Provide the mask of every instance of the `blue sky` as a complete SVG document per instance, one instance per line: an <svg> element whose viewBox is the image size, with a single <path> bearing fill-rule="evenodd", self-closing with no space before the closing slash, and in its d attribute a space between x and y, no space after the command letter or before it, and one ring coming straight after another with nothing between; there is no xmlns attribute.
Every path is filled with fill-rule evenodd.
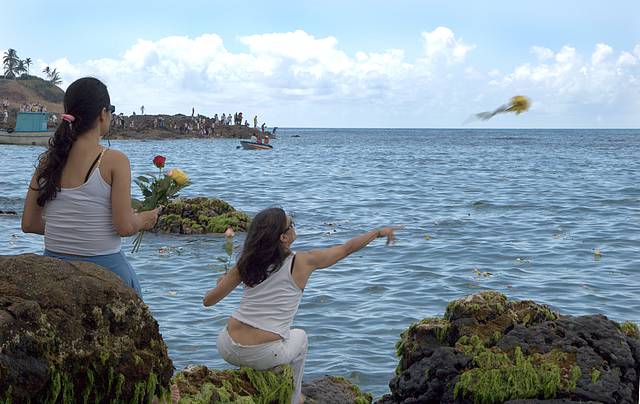
<svg viewBox="0 0 640 404"><path fill-rule="evenodd" d="M440 1L315 1L229 2L187 1L105 2L57 1L55 7L44 1L12 2L3 5L3 23L0 27L0 49L16 48L20 56L36 60L35 72L48 65L61 70L65 86L82 75L98 76L108 84L115 103L128 113L143 104L149 113L186 113L193 106L204 114L241 111L248 115L259 114L269 125L343 127L460 127L472 113L493 109L519 93L532 98L532 110L519 116L500 115L487 122L472 122L464 127L640 127L640 1L557 1L517 2L495 1L456 3Z"/></svg>

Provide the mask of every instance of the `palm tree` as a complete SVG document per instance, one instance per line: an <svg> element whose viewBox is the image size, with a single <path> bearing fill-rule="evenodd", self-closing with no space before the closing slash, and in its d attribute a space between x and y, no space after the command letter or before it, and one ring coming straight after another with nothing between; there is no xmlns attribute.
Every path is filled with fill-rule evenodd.
<svg viewBox="0 0 640 404"><path fill-rule="evenodd" d="M26 68L26 73L29 74L29 70L30 66L33 62L32 62L31 58L27 58L24 60L24 64Z"/></svg>
<svg viewBox="0 0 640 404"><path fill-rule="evenodd" d="M27 69L25 65L25 61L19 59L18 64L15 69L15 73L21 75L27 72Z"/></svg>
<svg viewBox="0 0 640 404"><path fill-rule="evenodd" d="M43 74L44 72L49 78L50 72L51 71L49 66L47 66L42 70Z"/></svg>
<svg viewBox="0 0 640 404"><path fill-rule="evenodd" d="M58 70L54 68L54 69L49 72L49 80L52 84L56 85L60 85L62 83L62 79L59 72L56 71Z"/></svg>
<svg viewBox="0 0 640 404"><path fill-rule="evenodd" d="M9 48L4 54L2 62L3 62L4 68L5 78L15 78L17 73L16 69L18 66L20 60L15 49Z"/></svg>

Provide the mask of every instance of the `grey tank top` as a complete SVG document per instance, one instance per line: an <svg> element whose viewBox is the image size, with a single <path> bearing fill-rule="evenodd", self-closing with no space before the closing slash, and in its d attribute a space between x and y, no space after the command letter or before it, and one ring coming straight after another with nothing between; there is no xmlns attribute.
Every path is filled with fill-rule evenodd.
<svg viewBox="0 0 640 404"><path fill-rule="evenodd" d="M295 253L291 253L283 262L280 268L274 272L264 281L253 287L245 287L240 306L234 313L232 317L253 327L278 334L284 339L289 339L289 330L301 300L303 290L298 287L293 279L291 269Z"/></svg>

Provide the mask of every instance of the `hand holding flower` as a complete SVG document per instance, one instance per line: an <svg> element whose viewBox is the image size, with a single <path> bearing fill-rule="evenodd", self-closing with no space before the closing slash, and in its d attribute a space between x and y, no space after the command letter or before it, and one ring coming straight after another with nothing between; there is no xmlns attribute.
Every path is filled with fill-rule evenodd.
<svg viewBox="0 0 640 404"><path fill-rule="evenodd" d="M150 230L154 228L157 222L158 218L161 208L156 208L149 211L145 211L137 213L137 216L140 221L140 227L139 225L140 230Z"/></svg>

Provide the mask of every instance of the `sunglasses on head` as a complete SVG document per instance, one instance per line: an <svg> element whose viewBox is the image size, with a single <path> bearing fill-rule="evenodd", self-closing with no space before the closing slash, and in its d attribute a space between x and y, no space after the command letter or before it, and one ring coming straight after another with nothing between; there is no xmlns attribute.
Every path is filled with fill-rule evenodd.
<svg viewBox="0 0 640 404"><path fill-rule="evenodd" d="M116 109L114 105L110 105L104 108L112 114L114 114Z"/></svg>
<svg viewBox="0 0 640 404"><path fill-rule="evenodd" d="M295 227L295 224L293 220L291 218L291 221L288 227L284 230L283 234L289 231L290 229Z"/></svg>

